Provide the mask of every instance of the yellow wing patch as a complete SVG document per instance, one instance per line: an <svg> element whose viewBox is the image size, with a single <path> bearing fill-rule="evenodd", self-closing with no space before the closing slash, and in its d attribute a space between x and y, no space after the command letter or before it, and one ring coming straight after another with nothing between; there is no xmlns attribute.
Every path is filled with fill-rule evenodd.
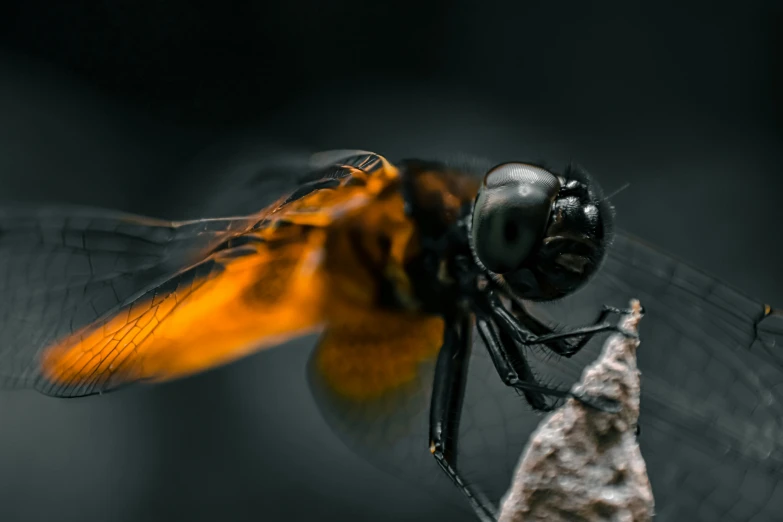
<svg viewBox="0 0 783 522"><path fill-rule="evenodd" d="M421 364L435 359L442 343L444 323L441 318L399 313L382 313L369 310L365 313L355 313L349 322L331 323L323 335L314 359L315 367L326 385L341 398L356 402L375 401L387 394L397 393L408 385L415 385Z"/></svg>
<svg viewBox="0 0 783 522"><path fill-rule="evenodd" d="M322 321L323 276L320 268L325 231L313 229L303 241L270 246L266 243L257 243L254 254L232 257L228 254L218 253L164 285L173 287L168 290L158 289L119 310L111 317L89 326L46 350L41 361L43 374L54 386L101 391L139 380L162 381L185 376L230 362L253 352L318 329Z"/></svg>

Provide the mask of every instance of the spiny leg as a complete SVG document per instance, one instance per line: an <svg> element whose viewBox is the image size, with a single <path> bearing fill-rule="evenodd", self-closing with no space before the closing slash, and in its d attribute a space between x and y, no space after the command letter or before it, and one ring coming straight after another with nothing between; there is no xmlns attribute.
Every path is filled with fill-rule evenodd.
<svg viewBox="0 0 783 522"><path fill-rule="evenodd" d="M505 332L497 328L489 318L477 315L476 322L479 333L489 353L497 372L504 384L522 392L530 405L535 409L541 411L551 411L555 405L547 403L543 396L550 396L560 398L572 397L586 405L603 412L618 412L620 405L616 401L574 393L570 390L548 387L540 384L536 381L524 356L518 351L513 339Z"/></svg>
<svg viewBox="0 0 783 522"><path fill-rule="evenodd" d="M527 401L534 410L541 411L551 411L552 406L546 399L549 389L537 383L534 375L523 354L518 350L509 351L504 348L510 340L506 333L495 328L489 319L476 315L476 325L479 334L502 381L507 385L521 391ZM557 397L567 396L567 391L561 396L558 389Z"/></svg>
<svg viewBox="0 0 783 522"><path fill-rule="evenodd" d="M430 411L430 450L441 468L468 499L474 510L482 521L496 521L495 508L479 490L465 483L457 468L457 453L459 426L468 372L470 352L472 344L471 323L470 316L447 321L444 333L444 340L436 364Z"/></svg>
<svg viewBox="0 0 783 522"><path fill-rule="evenodd" d="M622 314L628 312L605 305L598 318L593 324L570 329L562 332L555 332L532 316L517 303L515 313L508 311L497 295L491 291L487 291L477 304L484 310L490 312L497 322L501 329L511 335L517 343L527 346L534 345L542 345L560 356L571 357L584 347L595 334L605 332L619 332L630 337L638 337L636 333L626 332L616 324L605 322L610 314ZM562 342L571 339L579 339L574 343L568 343Z"/></svg>

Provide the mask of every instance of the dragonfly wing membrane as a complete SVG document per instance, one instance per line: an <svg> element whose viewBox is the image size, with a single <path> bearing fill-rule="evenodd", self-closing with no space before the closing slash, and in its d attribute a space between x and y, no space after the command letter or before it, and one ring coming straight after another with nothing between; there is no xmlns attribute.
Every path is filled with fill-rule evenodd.
<svg viewBox="0 0 783 522"><path fill-rule="evenodd" d="M40 356L45 348L59 339L73 334L112 310L121 306L145 290L170 278L176 271L200 258L203 252L226 237L247 226L247 219L239 218L176 223L105 210L76 207L0 208L0 314L0 386L15 388L41 385Z"/></svg>
<svg viewBox="0 0 783 522"><path fill-rule="evenodd" d="M783 356L783 317L769 306L749 298L712 277L623 232L619 231L602 270L583 290L559 303L529 305L539 316L555 326L588 323L597 316L602 304L626 308L631 298L639 298L647 313L640 326L641 342L638 356L642 379L640 442L656 497L658 516L665 520L718 520L723 513L735 513L738 519L774 517L783 508L771 491L783 486ZM573 359L539 359L536 370L568 383L578 379L582 366L597 357L604 336L589 343L585 350ZM743 483L758 484L752 488L742 488Z"/></svg>
<svg viewBox="0 0 783 522"><path fill-rule="evenodd" d="M341 430L362 430L368 425L382 418L390 421L399 408L420 412L428 406L428 397L421 390L431 384L433 364L443 339L443 323L441 319L368 311L356 314L348 323L331 322L322 335L309 363L309 381L314 395L329 418ZM405 430L404 422L389 423L389 431L383 431L384 440L394 439L391 426ZM372 444L372 437L366 432L353 434L365 443Z"/></svg>
<svg viewBox="0 0 783 522"><path fill-rule="evenodd" d="M247 202L252 193L263 208L248 216L171 222L103 210L68 208L0 209L0 283L4 298L0 308L0 385L7 387L33 387L50 395L72 397L104 392L138 381L162 381L181 377L225 364L255 351L319 329L323 320L324 271L322 264L327 233L334 220L369 203L397 173L380 155L358 151L339 151L326 159L300 155L269 162L241 180L248 189L239 201ZM236 191L229 191L212 206L225 214ZM312 179L326 179L329 183L312 183Z"/></svg>
<svg viewBox="0 0 783 522"><path fill-rule="evenodd" d="M429 410L436 359L443 340L443 322L436 318L393 317L369 313L359 318L366 322L347 325L333 324L324 332L308 363L308 379L313 397L323 417L334 433L346 446L379 469L447 500L457 514L465 509L462 494L440 470L429 450Z"/></svg>
<svg viewBox="0 0 783 522"><path fill-rule="evenodd" d="M555 303L525 303L530 313L557 329L592 323L604 304L625 308L632 298L639 298L647 311L640 327L642 344L637 355L642 373L641 428L640 442L656 497L657 517L663 520L717 520L731 512L736 520L774 519L783 507L777 493L783 485L781 454L783 446L783 365L780 361L783 348L783 315L711 277L619 230L602 271L581 291ZM431 365L412 392L403 389L380 407L355 401L335 401L333 392L324 394L322 385L313 392L325 415L343 441L373 464L433 492L460 511L470 512L466 502L438 469L426 447L431 379ZM505 492L527 440L542 417L534 413L520 395L502 384L479 338L475 338L462 417L458 463L464 476L497 501ZM567 388L579 379L585 366L597 358L607 334L596 336L579 354L569 359L554 357L539 346L523 349L540 382ZM324 381L315 371L316 353L311 365L311 383Z"/></svg>
<svg viewBox="0 0 783 522"><path fill-rule="evenodd" d="M106 391L127 384L140 381L160 382L186 376L228 363L261 349L279 344L287 339L312 332L320 326L322 290L319 261L322 241L315 232L299 240L277 244L259 243L252 252L221 251L148 291L143 295L47 349L41 360L46 394L77 396Z"/></svg>

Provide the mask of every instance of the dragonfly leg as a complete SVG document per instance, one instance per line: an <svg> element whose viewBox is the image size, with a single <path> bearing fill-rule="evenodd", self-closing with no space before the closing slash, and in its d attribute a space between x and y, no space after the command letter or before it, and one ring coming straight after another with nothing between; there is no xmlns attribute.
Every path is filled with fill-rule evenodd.
<svg viewBox="0 0 783 522"><path fill-rule="evenodd" d="M603 398L574 393L569 390L545 386L537 382L524 356L517 350L513 340L508 333L498 329L487 317L477 316L476 323L479 333L489 353L497 372L504 384L522 392L528 403L537 411L551 411L555 405L546 401L545 396L561 398L573 397L586 405L603 412L614 413L620 410L620 403Z"/></svg>
<svg viewBox="0 0 783 522"><path fill-rule="evenodd" d="M595 334L605 332L619 332L630 337L638 337L638 333L625 331L616 324L607 322L607 318L612 314L628 312L608 306L603 307L602 312L593 324L570 329L562 332L556 332L533 317L517 303L513 312L507 310L496 294L489 290L477 304L483 310L488 311L497 322L501 329L513 337L516 342L524 346L541 345L560 356L571 357L580 351Z"/></svg>
<svg viewBox="0 0 783 522"><path fill-rule="evenodd" d="M513 342L505 331L499 330L487 318L476 316L476 324L480 337L487 348L494 365L500 377L507 386L514 387L523 394L526 400L534 410L545 412L552 410L554 406L546 398L548 389L537 383L534 374L523 354L517 349L510 350L506 349L510 342L513 347ZM558 390L555 397L565 397L569 395L567 391Z"/></svg>
<svg viewBox="0 0 783 522"><path fill-rule="evenodd" d="M432 394L430 414L430 450L441 468L467 498L476 513L482 521L495 521L497 516L495 508L478 489L466 483L458 472L457 463L457 452L459 424L467 378L470 352L472 344L471 323L469 316L447 322L444 334L444 342L437 359Z"/></svg>

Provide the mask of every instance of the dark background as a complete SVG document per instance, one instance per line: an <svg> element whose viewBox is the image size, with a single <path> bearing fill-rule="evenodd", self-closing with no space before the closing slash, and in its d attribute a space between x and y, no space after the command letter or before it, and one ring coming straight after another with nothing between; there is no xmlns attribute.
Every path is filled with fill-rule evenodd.
<svg viewBox="0 0 783 522"><path fill-rule="evenodd" d="M619 224L768 302L783 303L779 223L783 223L780 148L783 136L783 11L778 2L693 2L673 8L659 2L640 7L626 3L421 1L242 2L122 1L105 2L28 0L5 4L0 15L0 198L4 201L61 201L90 204L173 218L198 216L229 171L251 164L258 144L282 143L314 148L367 148L394 157L459 152L499 159L546 159L555 164L574 158L588 167L609 192L630 183L615 199ZM26 391L0 394L0 521L302 520L432 520L455 516L413 485L390 478L348 452L324 426L304 388L305 345L264 353L218 371L157 388L133 390L82 401L57 401Z"/></svg>

